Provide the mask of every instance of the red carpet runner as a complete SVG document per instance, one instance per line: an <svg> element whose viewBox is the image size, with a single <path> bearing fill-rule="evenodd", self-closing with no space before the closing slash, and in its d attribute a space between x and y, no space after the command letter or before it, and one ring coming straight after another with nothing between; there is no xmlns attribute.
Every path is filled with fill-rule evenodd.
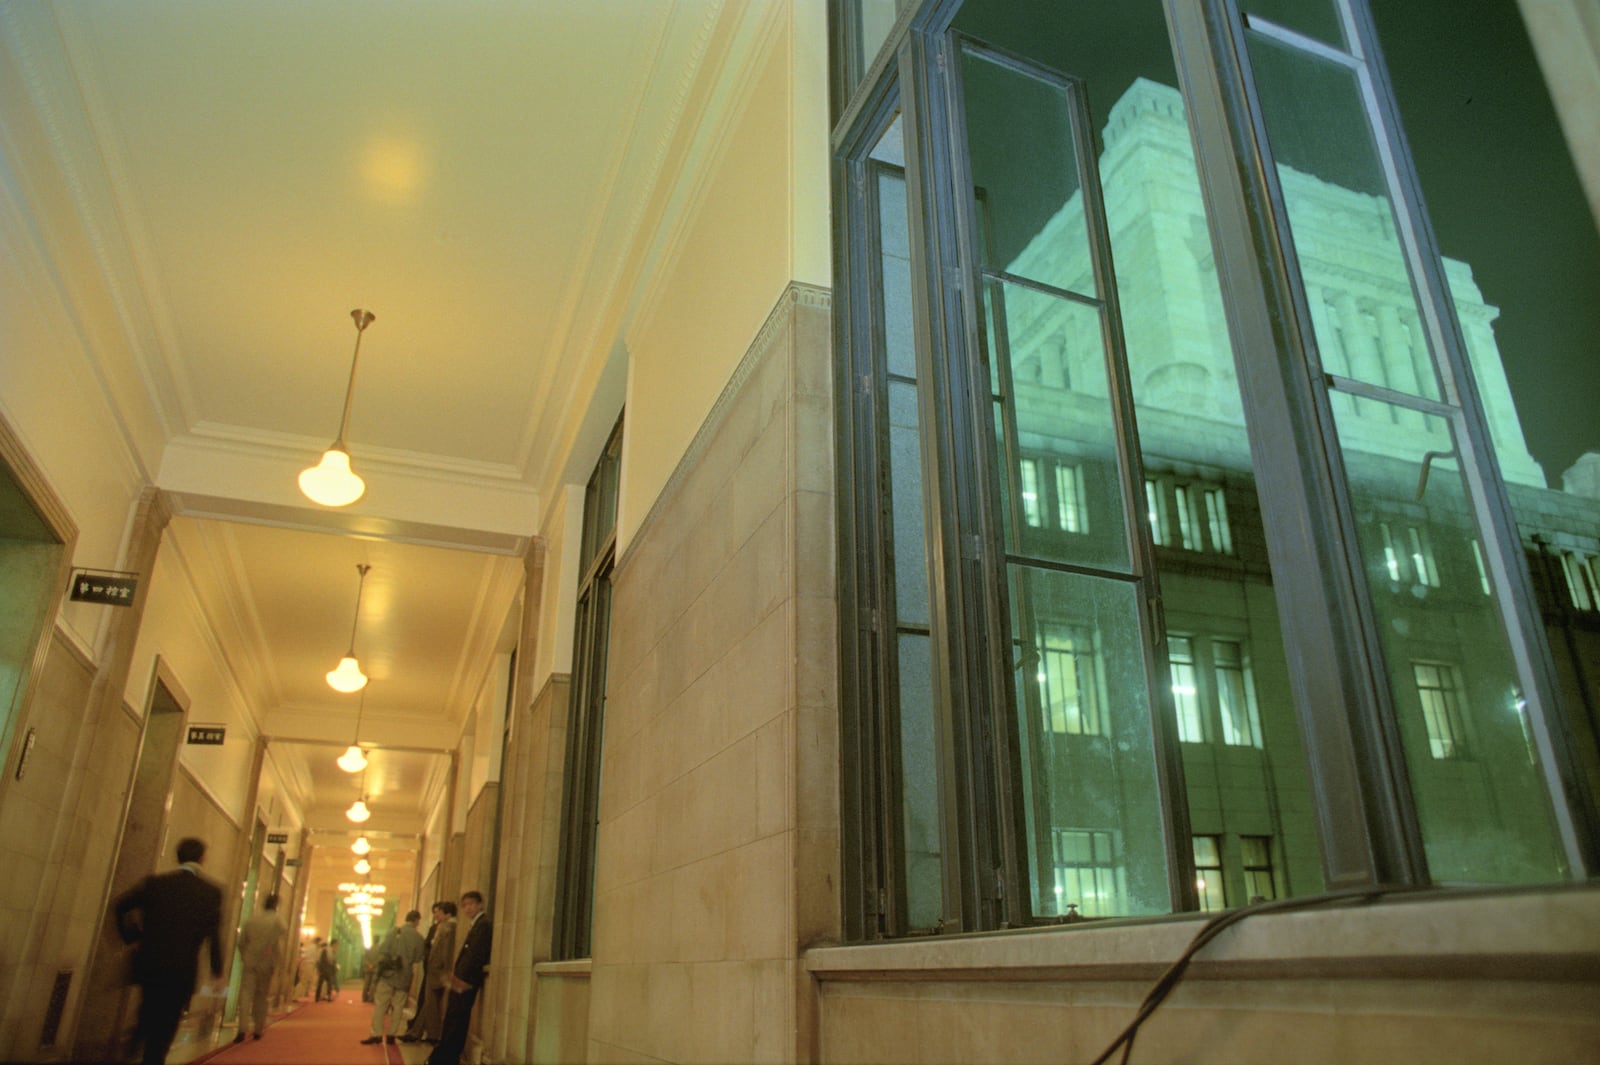
<svg viewBox="0 0 1600 1065"><path fill-rule="evenodd" d="M360 988L356 986L342 991L333 1002L304 1002L289 1013L268 1024L260 1041L247 1034L244 1042L227 1044L193 1063L208 1065L402 1065L398 1046L364 1045L360 1041L369 1035L373 1006L361 1001Z"/></svg>

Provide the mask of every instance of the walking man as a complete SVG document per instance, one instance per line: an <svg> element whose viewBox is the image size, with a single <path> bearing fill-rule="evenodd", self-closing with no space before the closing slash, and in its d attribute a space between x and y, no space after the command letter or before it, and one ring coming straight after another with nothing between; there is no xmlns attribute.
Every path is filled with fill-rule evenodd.
<svg viewBox="0 0 1600 1065"><path fill-rule="evenodd" d="M460 899L461 929L461 947L454 964L440 1041L427 1060L427 1065L458 1065L468 1037L473 1006L486 977L486 967L490 958L492 932L491 923L484 911L482 894L475 890L465 892Z"/></svg>
<svg viewBox="0 0 1600 1065"><path fill-rule="evenodd" d="M197 838L185 838L177 845L178 870L148 877L115 901L114 912L118 930L125 942L136 944L131 969L132 980L142 988L137 1030L143 1041L143 1065L162 1065L176 1034L180 1019L195 990L198 951L209 940L209 961L213 981L223 975L220 943L221 889L199 872L207 846Z"/></svg>
<svg viewBox="0 0 1600 1065"><path fill-rule="evenodd" d="M337 997L339 989L336 954L337 940L330 938L319 950L316 966L317 972L317 981L315 995L316 1001L322 1001L325 987L327 987L327 1000L331 1001Z"/></svg>
<svg viewBox="0 0 1600 1065"><path fill-rule="evenodd" d="M248 1029L258 1041L266 1024L268 997L272 975L279 965L286 928L275 912L279 903L279 896L273 892L262 902L262 911L246 921L240 931L238 945L241 957L242 975L239 1002L239 1023L234 1042L243 1042Z"/></svg>
<svg viewBox="0 0 1600 1065"><path fill-rule="evenodd" d="M404 1008L408 1000L415 967L424 958L424 939L416 928L421 916L419 911L413 910L406 914L404 925L393 930L373 954L374 974L373 981L374 1007L369 1037L362 1040L363 1044L393 1043L404 1031ZM387 1038L383 1030L386 1014L389 1019Z"/></svg>

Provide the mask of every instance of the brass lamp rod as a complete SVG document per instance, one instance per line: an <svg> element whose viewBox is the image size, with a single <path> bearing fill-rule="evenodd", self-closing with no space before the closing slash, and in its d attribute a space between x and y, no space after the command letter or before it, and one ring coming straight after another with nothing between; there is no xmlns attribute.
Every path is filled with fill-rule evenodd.
<svg viewBox="0 0 1600 1065"><path fill-rule="evenodd" d="M357 335L344 405L337 437L331 449L349 452L345 440L353 400L353 391L359 357L361 341L365 328L375 320L375 316L372 312L357 308L350 312L357 331Z"/></svg>

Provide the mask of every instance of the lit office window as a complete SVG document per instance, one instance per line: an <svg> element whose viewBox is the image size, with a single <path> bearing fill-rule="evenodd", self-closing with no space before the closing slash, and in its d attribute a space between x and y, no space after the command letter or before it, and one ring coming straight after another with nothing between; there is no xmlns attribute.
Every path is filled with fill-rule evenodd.
<svg viewBox="0 0 1600 1065"><path fill-rule="evenodd" d="M1153 542L1161 546L1171 546L1171 537L1168 525L1166 506L1162 493L1160 482L1152 478L1147 478L1144 483L1147 516Z"/></svg>
<svg viewBox="0 0 1600 1065"><path fill-rule="evenodd" d="M1171 674L1173 696L1180 738L1183 742L1204 743L1206 738L1203 713L1198 687L1192 640L1184 636L1169 636L1168 657Z"/></svg>
<svg viewBox="0 0 1600 1065"><path fill-rule="evenodd" d="M1479 541L1474 538L1471 542L1472 551L1481 591L1485 595L1491 595L1491 589Z"/></svg>
<svg viewBox="0 0 1600 1065"><path fill-rule="evenodd" d="M1085 501L1082 469L1075 465L1057 465L1055 469L1055 485L1057 496L1058 523L1063 532L1088 533L1088 516Z"/></svg>
<svg viewBox="0 0 1600 1065"><path fill-rule="evenodd" d="M1219 553L1230 554L1234 551L1228 518L1224 491L1220 488L1205 488L1202 497L1212 549Z"/></svg>
<svg viewBox="0 0 1600 1065"><path fill-rule="evenodd" d="M1177 485L1174 489L1175 508L1178 524L1178 546L1191 550L1199 550L1201 546L1198 537L1198 529L1194 514L1194 500L1190 488L1185 485Z"/></svg>
<svg viewBox="0 0 1600 1065"><path fill-rule="evenodd" d="M1212 639L1211 648L1223 742L1232 746L1262 747L1261 725L1247 674L1247 664L1241 643L1232 640Z"/></svg>
<svg viewBox="0 0 1600 1065"><path fill-rule="evenodd" d="M1413 577L1415 583L1432 587L1439 587L1439 579L1432 552L1424 531L1416 526L1408 526L1406 531Z"/></svg>
<svg viewBox="0 0 1600 1065"><path fill-rule="evenodd" d="M1453 666L1439 663L1412 662L1413 672L1420 701L1431 754L1434 759L1458 759L1466 757L1465 733L1462 719L1460 686Z"/></svg>
<svg viewBox="0 0 1600 1065"><path fill-rule="evenodd" d="M1038 461L1026 458L1020 461L1020 495L1024 521L1031 527L1040 527L1043 523L1040 495Z"/></svg>
<svg viewBox="0 0 1600 1065"><path fill-rule="evenodd" d="M1270 836L1248 836L1240 836L1241 850L1241 866L1244 877L1247 903L1276 899L1277 895L1272 858L1272 840Z"/></svg>
<svg viewBox="0 0 1600 1065"><path fill-rule="evenodd" d="M1402 580L1401 555L1393 531L1388 523L1379 523L1379 530L1381 535L1384 557L1384 565L1390 581L1398 583Z"/></svg>
<svg viewBox="0 0 1600 1065"><path fill-rule="evenodd" d="M1198 835L1193 837L1193 852L1196 880L1196 890L1201 910L1210 912L1225 909L1226 905L1220 837L1211 835Z"/></svg>
<svg viewBox="0 0 1600 1065"><path fill-rule="evenodd" d="M1038 679L1046 729L1050 734L1101 735L1104 731L1100 708L1092 637L1085 632L1059 627L1041 630L1041 661Z"/></svg>
<svg viewBox="0 0 1600 1065"><path fill-rule="evenodd" d="M1074 907L1079 915L1086 917L1112 916L1121 912L1120 898L1122 873L1116 861L1112 832L1056 828L1052 830L1056 908L1057 915L1067 915Z"/></svg>

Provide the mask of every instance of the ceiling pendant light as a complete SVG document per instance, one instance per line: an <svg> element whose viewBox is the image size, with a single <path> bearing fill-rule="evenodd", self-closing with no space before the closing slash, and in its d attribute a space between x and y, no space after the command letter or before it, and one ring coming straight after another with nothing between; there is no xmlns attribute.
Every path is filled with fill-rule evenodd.
<svg viewBox="0 0 1600 1065"><path fill-rule="evenodd" d="M360 875L364 875L370 871L371 867L370 863L364 858L360 858L354 865L354 871Z"/></svg>
<svg viewBox="0 0 1600 1065"><path fill-rule="evenodd" d="M372 850L372 846L367 838L364 835L357 838L352 845L352 851L359 856L365 856Z"/></svg>
<svg viewBox="0 0 1600 1065"><path fill-rule="evenodd" d="M355 614L352 624L352 631L349 649L336 668L325 675L328 684L336 690L345 693L353 693L365 687L368 679L361 671L354 653L354 645L359 615L360 602L365 577L371 566L358 563L357 568L360 575Z"/></svg>
<svg viewBox="0 0 1600 1065"><path fill-rule="evenodd" d="M364 481L351 470L346 435L353 397L353 392L362 334L375 318L371 312L358 308L350 312L358 331L344 405L337 437L316 466L306 468L299 475L298 481L301 491L314 502L331 507L345 506L360 498L365 488Z"/></svg>
<svg viewBox="0 0 1600 1065"><path fill-rule="evenodd" d="M357 825L365 822L371 817L371 812L365 801L365 779L366 773L363 769L360 784L360 796L345 812L346 818Z"/></svg>
<svg viewBox="0 0 1600 1065"><path fill-rule="evenodd" d="M368 764L368 760L359 744L359 734L361 719L364 710L365 690L363 686L357 718L355 733L352 743L336 761L337 766L348 773L355 773L364 770ZM328 683L333 684L331 675Z"/></svg>

